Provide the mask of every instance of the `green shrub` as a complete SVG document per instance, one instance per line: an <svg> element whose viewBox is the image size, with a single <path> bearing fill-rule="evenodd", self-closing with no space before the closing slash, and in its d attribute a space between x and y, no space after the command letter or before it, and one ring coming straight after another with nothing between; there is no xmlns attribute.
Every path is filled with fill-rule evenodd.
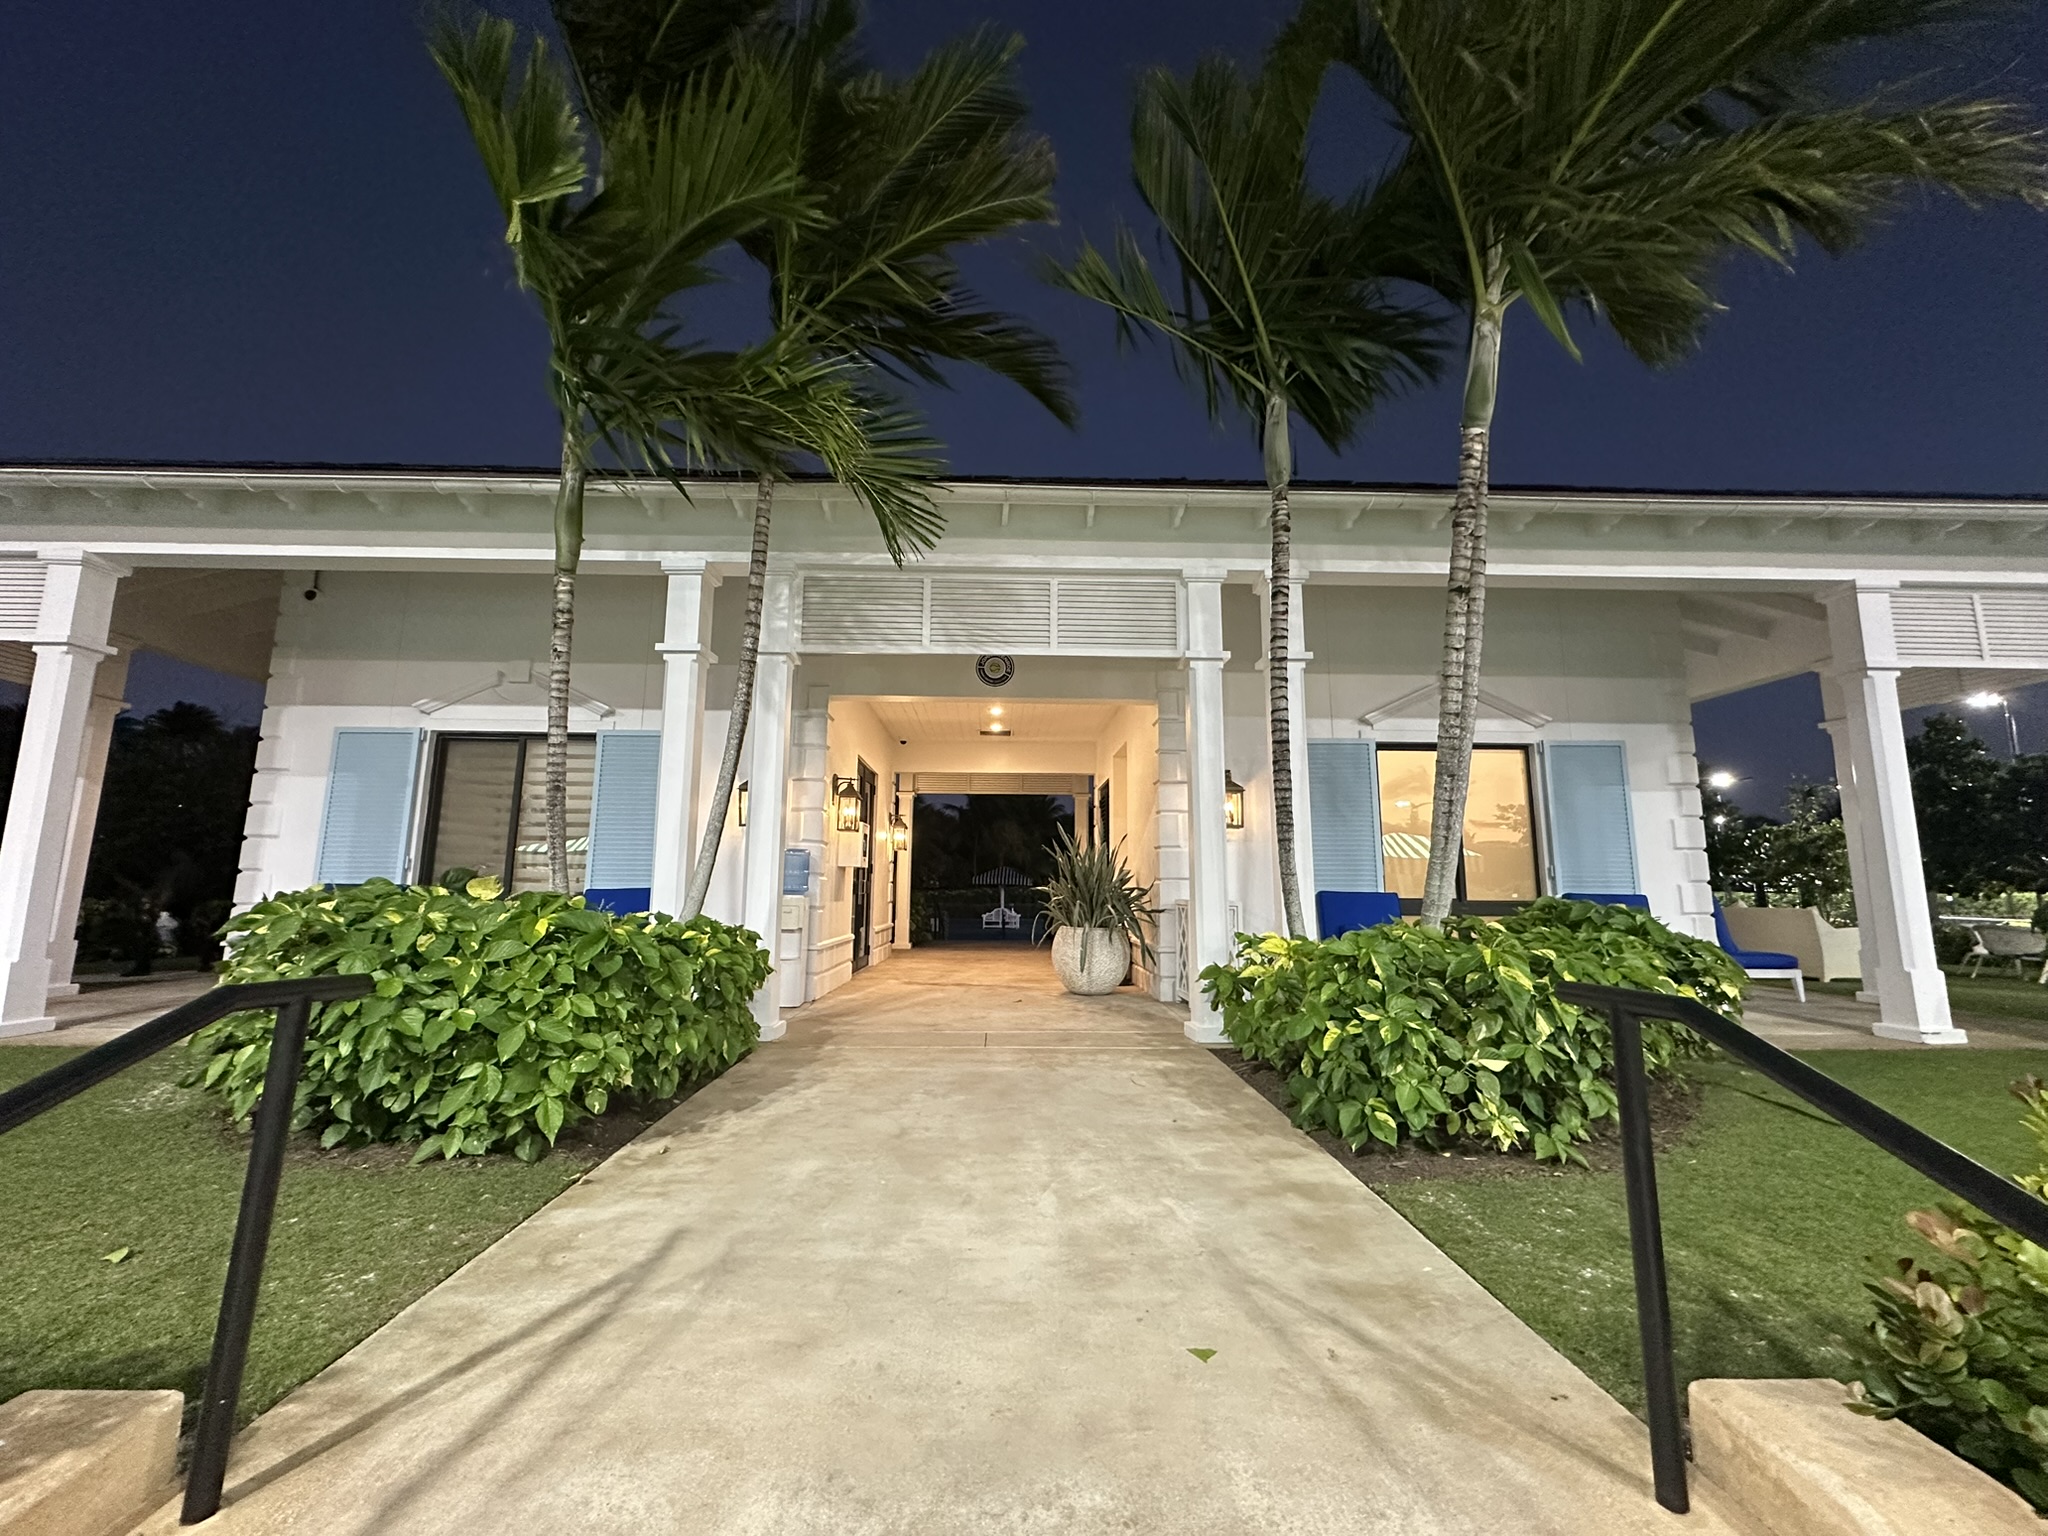
<svg viewBox="0 0 2048 1536"><path fill-rule="evenodd" d="M1616 1116L1609 1026L1556 997L1557 981L1581 980L1691 996L1731 1018L1738 1018L1744 977L1718 946L1673 933L1643 911L1549 898L1504 921L1455 917L1442 932L1396 922L1323 941L1241 937L1237 964L1205 970L1202 981L1223 1013L1225 1030L1242 1053L1272 1065L1285 1076L1297 1124L1330 1131L1356 1150L1375 1140L1392 1147L1409 1138L1431 1148L1482 1136L1504 1151L1526 1146L1542 1159L1572 1159L1596 1123ZM1706 1047L1688 1030L1653 1021L1644 1025L1646 1063L1653 1074Z"/></svg>
<svg viewBox="0 0 2048 1536"><path fill-rule="evenodd" d="M747 1003L769 972L769 957L751 932L699 918L685 924L653 916L616 917L559 894L534 892L500 899L497 880L485 878L457 889L387 883L283 893L230 922L224 981L237 983L328 974L369 974L377 979L373 997L319 1008L312 1022L293 1124L319 1134L321 1146L418 1141L418 1156L476 1154L505 1146L526 1161L542 1156L565 1125L605 1111L615 1094L660 1099L737 1061L758 1038ZM193 1036L194 1080L222 1096L235 1120L245 1119L259 1095L275 1019L267 1012L233 1014Z"/></svg>
<svg viewBox="0 0 2048 1536"><path fill-rule="evenodd" d="M2009 1484L2038 1509L2048 1513L2048 1251L1964 1205L1912 1212L1906 1221L1934 1251L1934 1257L1900 1257L1868 1286L1876 1304L1856 1411L1903 1421ZM2030 1076L2012 1087L2028 1108L2024 1121L2042 1150L2043 1170L2018 1180L2038 1196L2048 1192L2048 1086Z"/></svg>

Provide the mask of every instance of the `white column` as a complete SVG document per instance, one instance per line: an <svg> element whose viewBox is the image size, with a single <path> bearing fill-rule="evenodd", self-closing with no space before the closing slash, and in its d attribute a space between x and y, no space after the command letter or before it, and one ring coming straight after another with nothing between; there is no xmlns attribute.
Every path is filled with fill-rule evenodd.
<svg viewBox="0 0 2048 1536"><path fill-rule="evenodd" d="M1967 1036L1953 1026L1945 978L1936 961L1897 687L1899 669L1891 613L1891 591L1887 585L1859 584L1826 595L1833 654L1832 675L1842 692L1850 751L1855 811L1861 824L1866 883L1856 888L1859 924L1875 928L1875 986L1881 1015L1873 1030L1880 1036L1929 1044L1962 1044Z"/></svg>
<svg viewBox="0 0 2048 1536"><path fill-rule="evenodd" d="M1308 937L1317 935L1312 837L1312 807L1307 756L1308 726L1306 671L1311 655L1305 647L1304 577L1289 581L1288 690L1291 776L1293 789L1296 872ZM1270 582L1262 584L1261 595L1265 606L1263 636L1270 636ZM1262 672L1270 666L1270 657L1260 662Z"/></svg>
<svg viewBox="0 0 2048 1536"><path fill-rule="evenodd" d="M77 929L114 723L122 709L129 655L128 651L106 657L96 669L93 692L89 705L66 845L65 869L51 934L49 996L69 996L80 991L74 977L77 946Z"/></svg>
<svg viewBox="0 0 2048 1536"><path fill-rule="evenodd" d="M656 912L676 913L680 908L697 855L694 815L697 803L707 672L716 659L709 650L714 592L720 580L701 559L663 560L668 585L664 637L657 649L664 661L663 696L651 905Z"/></svg>
<svg viewBox="0 0 2048 1536"><path fill-rule="evenodd" d="M744 920L776 957L776 971L752 999L762 1041L780 1039L786 1032L780 1002L784 967L805 965L804 934L795 935L795 960L784 958L785 939L778 931L794 669L794 579L789 573L771 570L765 586L762 630L753 703L748 728L750 743L750 804L743 846Z"/></svg>
<svg viewBox="0 0 2048 1536"><path fill-rule="evenodd" d="M1221 1018L1199 983L1204 968L1230 959L1224 781L1226 769L1224 727L1223 668L1229 656L1222 643L1222 574L1205 571L1191 572L1186 580L1187 604L1188 837L1190 890L1189 976L1183 980L1189 1003L1188 1039L1207 1045L1224 1041Z"/></svg>
<svg viewBox="0 0 2048 1536"><path fill-rule="evenodd" d="M53 922L60 906L66 868L66 854L97 666L105 655L114 593L123 569L79 550L46 552L39 557L45 576L32 680L4 833L0 831L0 1036L54 1030L48 1007Z"/></svg>
<svg viewBox="0 0 2048 1536"><path fill-rule="evenodd" d="M1883 926L1863 912L1866 900L1875 901L1870 871L1873 867L1868 842L1870 822L1858 803L1855 768L1844 691L1838 679L1824 674L1821 678L1824 717L1821 727L1829 734L1835 768L1852 887L1857 907L1859 946L1859 1001L1878 1002L1878 934Z"/></svg>

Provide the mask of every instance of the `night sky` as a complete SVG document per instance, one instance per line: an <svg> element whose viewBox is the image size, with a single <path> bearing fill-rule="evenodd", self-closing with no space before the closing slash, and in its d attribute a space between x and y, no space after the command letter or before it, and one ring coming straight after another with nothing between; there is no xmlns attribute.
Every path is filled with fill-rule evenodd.
<svg viewBox="0 0 2048 1536"><path fill-rule="evenodd" d="M555 457L538 322L510 281L497 214L453 104L426 56L415 0L297 6L230 0L183 8L74 0L14 14L0 64L0 132L9 148L10 208L0 227L0 458L293 461L543 466ZM1751 262L1731 267L1721 290L1729 306L1696 359L1654 376L1583 326L1584 365L1566 358L1525 314L1509 334L1493 466L1498 484L2047 495L2048 219L2008 207L1975 213L1938 203L1909 212L1842 262L1811 253L1790 276ZM1037 284L1029 263L1137 213L1126 170L1128 83L1147 64L1186 66L1205 48L1254 54L1292 8L1283 0L872 0L871 39L879 61L902 67L933 39L985 19L1026 34L1025 85L1061 157L1062 226L974 255L969 267L982 288L1052 331L1078 369L1084 426L1069 434L1009 387L971 378L927 402L961 474L1257 477L1249 435L1211 429L1157 354L1119 359L1105 315ZM1792 683L1739 706L1701 710L1702 756L1738 764L1765 799L1792 775L1828 772L1811 701ZM1390 407L1341 458L1305 442L1302 475L1444 482L1454 467L1455 392L1441 387ZM2048 0L2034 0L1974 36L1952 84L1988 83L2048 108ZM1357 93L1338 93L1318 126L1319 170L1334 181L1377 163L1387 141ZM740 284L693 300L709 334L745 335L756 295ZM2048 703L2026 700L2022 746L2048 750ZM546 6L524 0L503 10L542 23Z"/></svg>

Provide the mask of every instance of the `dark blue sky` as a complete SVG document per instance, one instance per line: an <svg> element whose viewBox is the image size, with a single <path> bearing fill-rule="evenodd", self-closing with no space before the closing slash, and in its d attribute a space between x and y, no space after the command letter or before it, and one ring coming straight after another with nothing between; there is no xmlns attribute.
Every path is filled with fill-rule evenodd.
<svg viewBox="0 0 2048 1536"><path fill-rule="evenodd" d="M132 458L547 465L555 455L537 322L509 280L497 216L454 107L424 53L417 0L291 5L251 0L156 8L125 0L74 0L13 15L0 64L0 141L9 146L10 210L0 225L0 459ZM1494 463L1500 484L2047 494L2048 219L2007 207L1975 214L1941 203L1905 213L1865 248L1836 263L1814 254L1791 276L1751 263L1731 267L1722 290L1729 304L1699 356L1666 375L1649 374L1596 335L1575 365L1525 318L1509 337ZM1128 83L1153 62L1183 67L1207 47L1253 53L1291 9L1285 0L873 0L871 35L884 63L908 65L931 39L986 19L1026 34L1025 85L1061 157L1062 226L973 257L976 281L1053 332L1078 368L1084 427L1069 434L1008 388L972 379L928 402L959 473L1255 477L1259 463L1244 432L1211 430L1159 357L1118 358L1104 315L1036 284L1029 262L1135 212L1125 167ZM1304 475L1441 482L1453 470L1455 397L1443 387L1389 408L1341 459L1306 444ZM2034 0L1976 37L1954 77L2048 102L2048 0ZM1335 175L1369 164L1383 141L1356 128L1365 108L1347 97L1319 125L1319 151ZM721 335L743 327L750 294L736 288L703 298ZM521 0L503 9L538 22L545 4Z"/></svg>

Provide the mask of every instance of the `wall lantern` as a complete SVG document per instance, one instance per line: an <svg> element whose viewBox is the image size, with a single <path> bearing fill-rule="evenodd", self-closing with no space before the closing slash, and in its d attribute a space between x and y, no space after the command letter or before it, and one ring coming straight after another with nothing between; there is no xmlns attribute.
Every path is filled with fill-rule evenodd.
<svg viewBox="0 0 2048 1536"><path fill-rule="evenodd" d="M1241 830L1245 824L1245 790L1226 769L1224 791L1226 828L1230 830Z"/></svg>
<svg viewBox="0 0 2048 1536"><path fill-rule="evenodd" d="M837 829L843 832L857 832L861 824L861 800L856 782L849 778L835 779L834 790Z"/></svg>
<svg viewBox="0 0 2048 1536"><path fill-rule="evenodd" d="M910 829L900 814L892 814L888 827L888 844L892 853L903 853L908 849L910 838Z"/></svg>
<svg viewBox="0 0 2048 1536"><path fill-rule="evenodd" d="M748 822L749 798L749 781L741 781L737 788L737 822L740 827L745 827Z"/></svg>

